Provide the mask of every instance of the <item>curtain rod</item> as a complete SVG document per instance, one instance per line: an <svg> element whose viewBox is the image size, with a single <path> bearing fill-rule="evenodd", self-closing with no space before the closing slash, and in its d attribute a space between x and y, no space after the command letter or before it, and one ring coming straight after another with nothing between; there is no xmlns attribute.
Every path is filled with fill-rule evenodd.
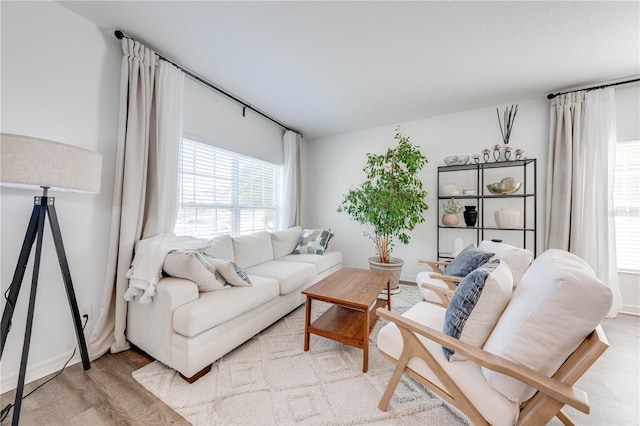
<svg viewBox="0 0 640 426"><path fill-rule="evenodd" d="M294 132L298 134L302 137L302 133L285 125L279 121L273 118L240 99L203 78L171 60L161 55L157 51L155 52L160 58L160 59L170 63L178 68L187 75L234 101L243 106L243 110L242 112L244 118L245 114L245 110L249 109L283 128ZM133 37L126 35L122 30L117 30L113 33L117 39L127 38L136 41Z"/></svg>
<svg viewBox="0 0 640 426"><path fill-rule="evenodd" d="M623 81L600 85L598 86L581 89L570 90L563 92L552 94L547 95L547 99L552 99L556 97L564 94L571 93L579 91L590 91L604 88L614 86L631 83L640 81L640 78L636 78L629 80Z"/></svg>

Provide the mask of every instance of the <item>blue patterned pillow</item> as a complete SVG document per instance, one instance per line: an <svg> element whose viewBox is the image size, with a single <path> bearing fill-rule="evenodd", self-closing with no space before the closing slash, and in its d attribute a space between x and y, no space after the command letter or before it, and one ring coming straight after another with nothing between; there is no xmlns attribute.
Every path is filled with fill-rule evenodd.
<svg viewBox="0 0 640 426"><path fill-rule="evenodd" d="M233 286L242 286L240 287L253 286L248 276L244 270L238 266L235 262L228 260L213 258L208 258L209 261L221 275L227 283Z"/></svg>
<svg viewBox="0 0 640 426"><path fill-rule="evenodd" d="M509 302L512 294L513 277L509 268L503 261L497 259L481 266L469 274L460 282L451 299L446 311L443 329L444 333L478 347L483 346ZM450 361L465 360L465 357L443 346L445 357Z"/></svg>
<svg viewBox="0 0 640 426"><path fill-rule="evenodd" d="M472 244L470 244L459 253L444 270L444 275L451 276L464 277L477 268L487 262L495 254L481 251Z"/></svg>
<svg viewBox="0 0 640 426"><path fill-rule="evenodd" d="M305 229L299 239L298 244L293 253L294 254L317 254L322 255L326 249L329 242L333 235L328 229Z"/></svg>

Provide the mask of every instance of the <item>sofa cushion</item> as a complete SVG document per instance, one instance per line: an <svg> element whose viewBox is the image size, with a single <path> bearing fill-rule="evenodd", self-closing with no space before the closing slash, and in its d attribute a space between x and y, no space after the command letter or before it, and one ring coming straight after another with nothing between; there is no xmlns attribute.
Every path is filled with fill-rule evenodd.
<svg viewBox="0 0 640 426"><path fill-rule="evenodd" d="M288 255L292 254L298 243L300 236L302 233L302 227L296 226L286 230L278 231L271 233L271 240L273 248L273 259L276 260Z"/></svg>
<svg viewBox="0 0 640 426"><path fill-rule="evenodd" d="M586 262L573 254L560 250L552 249L545 252L534 261L523 276L510 301L484 346L487 351L551 376L584 339L604 318L612 304L612 293L608 286L599 280ZM527 401L536 391L517 380L490 370L482 370L491 386L511 400L516 402Z"/></svg>
<svg viewBox="0 0 640 426"><path fill-rule="evenodd" d="M334 235L327 229L305 229L300 237L297 245L292 254L323 254L326 249L329 241Z"/></svg>
<svg viewBox="0 0 640 426"><path fill-rule="evenodd" d="M231 260L235 260L232 238L230 235L225 235L216 237L210 240L208 246L201 251L212 257Z"/></svg>
<svg viewBox="0 0 640 426"><path fill-rule="evenodd" d="M451 276L464 277L472 271L487 262L494 253L490 253L479 250L472 243L466 247L445 267L443 275Z"/></svg>
<svg viewBox="0 0 640 426"><path fill-rule="evenodd" d="M201 293L197 300L177 307L173 315L173 327L176 332L187 337L192 337L254 309L263 304L278 297L279 293L278 282L272 279L261 277L252 276L253 287L231 287L215 292Z"/></svg>
<svg viewBox="0 0 640 426"><path fill-rule="evenodd" d="M280 260L263 263L246 269L246 272L252 276L254 275L276 279L279 283L279 291L281 295L287 294L299 288L313 279L317 274L315 265L307 263L301 263L278 261Z"/></svg>
<svg viewBox="0 0 640 426"><path fill-rule="evenodd" d="M291 262L297 262L313 264L316 267L318 275L319 274L337 265L341 264L342 260L342 253L335 251L325 251L323 255L310 254L288 255L277 260Z"/></svg>
<svg viewBox="0 0 640 426"><path fill-rule="evenodd" d="M513 246L508 244L484 240L479 244L478 249L485 252L495 253L492 259L496 258L504 261L512 272L514 284L518 284L531 263L533 259L533 253L529 250Z"/></svg>
<svg viewBox="0 0 640 426"><path fill-rule="evenodd" d="M193 250L173 250L166 255L164 262L163 269L166 274L173 277L187 279L195 282L200 292L213 291L223 289L226 284L225 280L210 261L211 258L207 255Z"/></svg>
<svg viewBox="0 0 640 426"><path fill-rule="evenodd" d="M247 268L255 265L273 260L273 248L271 240L271 233L265 231L261 231L253 234L244 236L232 237L235 260L238 265L243 268Z"/></svg>
<svg viewBox="0 0 640 426"><path fill-rule="evenodd" d="M244 287L253 285L251 281L244 270L238 266L235 262L226 259L208 258L209 261L215 268L226 282L231 285L234 286Z"/></svg>
<svg viewBox="0 0 640 426"><path fill-rule="evenodd" d="M511 298L513 282L512 274L508 266L501 259L496 259L481 266L470 273L460 282L451 299L446 309L445 321L443 332L453 337L477 347L483 346ZM467 360L464 356L456 353L449 348L443 347L444 354L448 361Z"/></svg>
<svg viewBox="0 0 640 426"><path fill-rule="evenodd" d="M451 377L470 401L490 424L497 425L511 425L516 422L519 412L518 404L510 401L490 386L489 386L482 373L480 366L470 361L449 363L443 353L441 345L421 336L416 336L433 356L433 357ZM401 315L435 330L442 330L445 313L445 308L426 302L420 302ZM383 327L378 334L377 343L379 350L397 360L400 356L403 346L402 336L396 324L390 323ZM446 389L421 357L411 357L407 366L420 375L441 388Z"/></svg>

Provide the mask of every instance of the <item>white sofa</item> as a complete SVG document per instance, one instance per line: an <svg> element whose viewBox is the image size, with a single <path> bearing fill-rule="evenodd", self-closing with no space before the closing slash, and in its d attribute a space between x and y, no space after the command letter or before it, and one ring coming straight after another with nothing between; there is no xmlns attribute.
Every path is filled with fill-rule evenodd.
<svg viewBox="0 0 640 426"><path fill-rule="evenodd" d="M280 232L259 232L251 235L236 237L224 236L215 238L203 251L213 257L231 260L246 271L252 285L245 287L228 287L218 291L200 292L197 285L192 281L183 278L165 277L159 280L153 301L148 304L129 302L126 335L130 342L156 359L180 372L185 379L192 381L208 371L212 363L305 302L302 290L338 270L342 267L342 253L328 250L321 254L292 254L302 233L302 228L296 227Z"/></svg>

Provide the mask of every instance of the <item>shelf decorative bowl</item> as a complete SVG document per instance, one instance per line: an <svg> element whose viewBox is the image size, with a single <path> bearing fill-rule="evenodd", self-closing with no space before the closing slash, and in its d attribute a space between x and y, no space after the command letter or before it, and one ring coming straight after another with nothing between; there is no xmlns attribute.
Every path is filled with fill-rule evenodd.
<svg viewBox="0 0 640 426"><path fill-rule="evenodd" d="M469 163L470 157L469 155L453 155L444 158L444 163L448 166L461 165L465 165Z"/></svg>
<svg viewBox="0 0 640 426"><path fill-rule="evenodd" d="M520 188L522 184L521 182L501 182L497 183L488 184L487 187L490 193L497 195L509 195L517 192Z"/></svg>

